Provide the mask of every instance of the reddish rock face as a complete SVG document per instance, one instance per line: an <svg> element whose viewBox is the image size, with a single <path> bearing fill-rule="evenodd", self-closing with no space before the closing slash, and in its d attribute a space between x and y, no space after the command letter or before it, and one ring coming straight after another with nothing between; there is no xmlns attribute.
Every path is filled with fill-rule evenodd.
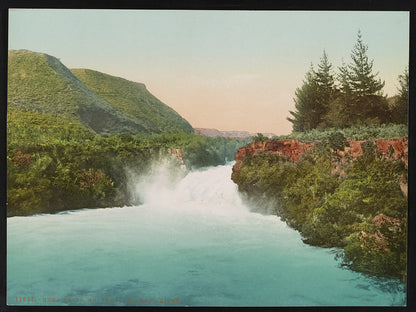
<svg viewBox="0 0 416 312"><path fill-rule="evenodd" d="M366 141L360 140L362 141L352 140L347 140L349 146L345 146L344 149L344 151L337 151L338 155L343 156L349 155L355 158L359 157L363 155L362 147L360 146Z"/></svg>
<svg viewBox="0 0 416 312"><path fill-rule="evenodd" d="M402 138L400 139L385 139L375 140L374 143L376 144L378 152L380 152L384 157L393 159L395 160L400 159L408 166L408 138ZM345 147L345 151L338 151L338 154L342 156L349 154L352 158L356 158L362 156L363 152L361 146L365 141L361 141L347 140L350 146L349 147Z"/></svg>
<svg viewBox="0 0 416 312"><path fill-rule="evenodd" d="M408 140L407 138L404 138L400 139L377 140L376 139L376 143L378 151L380 152L386 157L396 159L394 160L401 159L405 164L407 168L408 165Z"/></svg>
<svg viewBox="0 0 416 312"><path fill-rule="evenodd" d="M254 155L266 151L270 152L276 155L288 157L291 161L295 162L298 161L301 155L312 148L314 145L314 143L306 143L296 140L281 140L279 141L266 141L264 142L260 141L254 142L251 144L241 148L237 152L235 157L236 163L233 169L235 171L239 171L242 167L243 162L244 158L247 154Z"/></svg>
<svg viewBox="0 0 416 312"><path fill-rule="evenodd" d="M263 141L254 142L238 150L235 157L236 163L234 166L234 171L239 171L242 167L244 157L248 154L253 155L257 154L261 152L267 151L280 156L286 156L293 162L297 162L302 154L314 147L314 143L306 143L296 140L280 140L278 141ZM401 159L407 167L408 163L408 138L402 138L400 139L395 139L377 140L373 141L376 145L379 152L385 157L391 159ZM343 151L338 150L337 152L341 157L348 156L354 159L363 155L362 146L365 141L347 140L349 146L346 146Z"/></svg>

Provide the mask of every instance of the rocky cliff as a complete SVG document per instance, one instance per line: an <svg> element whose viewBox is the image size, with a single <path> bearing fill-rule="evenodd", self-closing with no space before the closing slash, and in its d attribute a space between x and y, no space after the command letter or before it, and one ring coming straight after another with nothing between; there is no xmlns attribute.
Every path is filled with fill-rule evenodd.
<svg viewBox="0 0 416 312"><path fill-rule="evenodd" d="M281 140L277 141L259 141L251 143L251 144L241 148L238 150L235 156L235 160L236 162L233 168L234 172L240 170L243 164L244 157L248 154L253 155L263 152L267 151L280 156L284 156L288 157L291 161L295 162L299 160L300 155L309 150L314 146L314 143L306 143L296 140Z"/></svg>
<svg viewBox="0 0 416 312"><path fill-rule="evenodd" d="M346 140L345 143L344 150L337 150L336 153L340 156L333 170L333 173L341 170L339 165L344 164L351 159L353 160L363 155L363 144L366 142L370 142L376 145L377 150L383 157L394 160L402 159L407 169L408 165L408 138L400 138L398 139L380 139L371 141L357 140ZM298 140L276 140L272 141L260 141L254 142L244 147L239 148L235 156L235 160L236 162L233 168L234 173L238 171L242 168L245 155L254 155L263 152L270 152L276 155L287 157L290 161L297 162L303 154L313 148L315 144L314 142L308 143L302 142ZM408 183L402 179L399 182L400 188L404 196L408 196Z"/></svg>
<svg viewBox="0 0 416 312"><path fill-rule="evenodd" d="M336 247L344 249L341 256L343 265L357 271L378 276L406 278L407 175L408 153L408 142L407 138L365 141L351 140L338 140L335 136L328 139L307 143L296 140L254 142L238 150L235 156L236 161L231 178L237 185L243 199L253 211L268 214L275 214L301 234L305 243L322 247ZM329 146L340 148L328 150Z"/></svg>
<svg viewBox="0 0 416 312"><path fill-rule="evenodd" d="M395 160L400 159L405 163L406 167L408 166L408 138L401 138L399 139L381 139L369 142L373 143L377 146L377 150L384 157ZM349 156L354 159L363 155L362 144L368 141L361 141L347 140L348 144L344 147L344 151L336 151L341 156Z"/></svg>
<svg viewBox="0 0 416 312"><path fill-rule="evenodd" d="M286 156L291 162L297 162L300 158L302 154L314 147L315 143L307 143L296 140L278 140L274 141L257 141L239 149L234 157L236 162L233 168L233 171L239 171L242 167L244 158L247 154L252 155L267 151L280 156ZM401 159L407 167L408 163L408 138L401 138L399 139L390 139L370 141L377 146L377 150L384 157L396 160ZM363 155L362 144L368 141L347 140L345 145L344 150L337 150L337 154L344 159L352 158L353 159Z"/></svg>

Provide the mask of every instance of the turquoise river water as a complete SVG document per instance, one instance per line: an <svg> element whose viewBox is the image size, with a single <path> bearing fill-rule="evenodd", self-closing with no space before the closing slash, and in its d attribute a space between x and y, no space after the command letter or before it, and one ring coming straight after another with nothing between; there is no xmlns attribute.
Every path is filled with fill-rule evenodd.
<svg viewBox="0 0 416 312"><path fill-rule="evenodd" d="M134 189L143 201L142 205L131 207L68 211L53 215L45 214L26 217L12 217L7 219L7 300L9 305L149 306L377 306L404 305L406 301L405 287L396 281L376 279L342 268L334 258L336 250L308 246L302 242L300 234L290 228L276 216L253 213L240 201L236 185L230 180L232 166L226 165L191 172L174 185L166 179L162 170L135 184Z"/></svg>

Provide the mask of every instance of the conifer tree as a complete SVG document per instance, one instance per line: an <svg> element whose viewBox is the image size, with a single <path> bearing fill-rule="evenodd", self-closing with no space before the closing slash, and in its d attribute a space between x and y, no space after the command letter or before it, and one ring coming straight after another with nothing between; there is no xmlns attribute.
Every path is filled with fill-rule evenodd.
<svg viewBox="0 0 416 312"><path fill-rule="evenodd" d="M355 44L351 54L352 63L348 67L349 70L348 75L349 83L352 91L355 95L359 97L371 95L382 95L382 91L381 91L385 84L385 82L380 80L376 78L379 73L372 73L373 64L373 60L369 60L367 54L368 46L363 43L361 33L359 30L358 34L357 43Z"/></svg>
<svg viewBox="0 0 416 312"><path fill-rule="evenodd" d="M319 122L319 113L316 108L318 96L317 90L316 75L312 64L310 70L306 73L304 82L301 87L296 89L294 101L296 110L288 112L293 116L293 118L289 117L286 119L293 123L293 131L297 132L302 131L306 131L315 128Z"/></svg>
<svg viewBox="0 0 416 312"><path fill-rule="evenodd" d="M318 68L315 74L315 79L317 86L317 102L315 106L317 112L318 126L323 126L325 117L330 107L330 104L333 99L336 92L335 85L335 80L334 76L332 72L332 65L329 61L326 53L324 50L320 63L318 64Z"/></svg>
<svg viewBox="0 0 416 312"><path fill-rule="evenodd" d="M339 79L339 90L344 94L351 96L352 91L349 82L349 74L347 65L343 62L341 67L339 67L338 81Z"/></svg>
<svg viewBox="0 0 416 312"><path fill-rule="evenodd" d="M293 131L305 131L324 126L324 118L329 108L329 105L332 100L335 93L335 80L332 71L332 65L329 61L325 50L316 71L314 69L312 64L310 69L305 76L304 85L296 90L295 106L296 112L290 111L290 113L294 118L286 118L293 123Z"/></svg>
<svg viewBox="0 0 416 312"><path fill-rule="evenodd" d="M331 96L334 90L334 83L335 81L334 76L332 73L332 65L329 61L327 56L326 51L324 51L322 56L321 61L318 65L318 69L316 72L316 80L318 85L321 90L322 93L326 93Z"/></svg>
<svg viewBox="0 0 416 312"><path fill-rule="evenodd" d="M348 73L348 69L347 65L343 61L342 66L338 68L340 73L337 76L338 84L336 89L335 87L334 95L329 105L328 111L324 118L326 126L331 127L341 127L350 126L354 118L352 116L352 92L351 87L349 83Z"/></svg>
<svg viewBox="0 0 416 312"><path fill-rule="evenodd" d="M361 33L359 30L357 41L351 53L352 62L339 68L340 92L341 90L340 98L337 99L334 104L336 108L332 107L329 119L337 118L339 126L348 126L361 123L370 124L378 124L390 121L391 119L387 101L382 92L385 83L377 78L378 73L373 73L373 60L369 60L367 54L368 46L363 43ZM344 116L339 116L341 112Z"/></svg>
<svg viewBox="0 0 416 312"><path fill-rule="evenodd" d="M399 75L398 79L400 86L398 89L399 94L392 108L392 118L394 122L406 124L408 123L408 116L409 94L409 75L408 68L406 68L403 74Z"/></svg>

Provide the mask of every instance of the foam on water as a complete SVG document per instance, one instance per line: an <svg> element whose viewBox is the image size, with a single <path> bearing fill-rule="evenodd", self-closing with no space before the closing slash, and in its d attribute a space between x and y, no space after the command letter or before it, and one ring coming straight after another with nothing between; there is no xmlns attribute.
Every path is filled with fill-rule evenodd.
<svg viewBox="0 0 416 312"><path fill-rule="evenodd" d="M394 281L366 277L361 274L340 268L334 257L335 250L312 247L302 243L300 235L275 216L266 216L249 212L238 196L236 185L230 180L231 166L220 166L204 170L191 172L182 180L174 182L166 178L164 171L153 172L152 176L137 182L134 189L145 204L139 206L107 209L87 209L56 214L8 218L7 287L8 304L26 304L19 297L34 297L31 304L64 305L175 305L204 306L250 306L405 305L405 293L402 285ZM173 303L164 299L178 300Z"/></svg>

